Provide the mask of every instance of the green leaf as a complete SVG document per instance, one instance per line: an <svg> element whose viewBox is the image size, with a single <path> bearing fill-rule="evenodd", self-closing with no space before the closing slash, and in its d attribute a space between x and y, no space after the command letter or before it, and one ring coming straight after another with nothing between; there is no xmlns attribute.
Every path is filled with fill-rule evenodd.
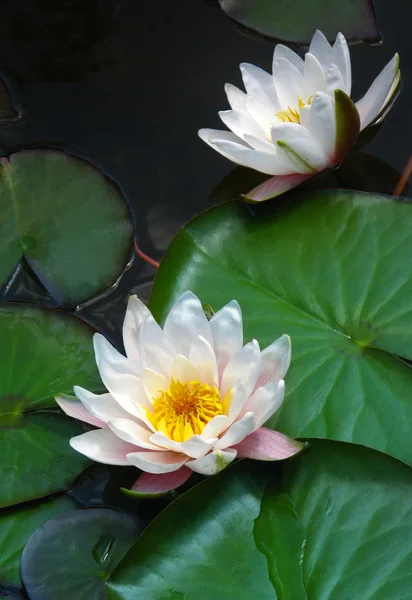
<svg viewBox="0 0 412 600"><path fill-rule="evenodd" d="M0 486L0 506L6 506L40 497L67 488L90 461L69 447L69 438L82 433L83 429L73 420L59 414L53 396L60 392L69 392L75 383L98 392L103 388L95 363L92 345L92 328L74 316L59 311L27 305L0 304L0 478L8 484ZM55 408L55 412L35 412L49 407Z"/></svg>
<svg viewBox="0 0 412 600"><path fill-rule="evenodd" d="M149 526L115 571L109 583L108 600L158 600L162 599L207 600L249 600L257 597L262 600L308 600L345 600L352 598L380 600L409 598L412 582L410 537L412 533L412 471L400 462L365 448L339 443L314 441L309 451L300 457L266 467L250 462L236 465L200 484L176 500Z"/></svg>
<svg viewBox="0 0 412 600"><path fill-rule="evenodd" d="M4 510L0 513L0 587L4 585L18 587L22 586L20 574L20 561L22 553L27 541L33 532L51 518L78 509L78 504L66 495L62 495L44 500Z"/></svg>
<svg viewBox="0 0 412 600"><path fill-rule="evenodd" d="M32 535L25 548L22 559L22 578L31 600L51 600L71 598L78 600L105 600L105 584L110 575L140 534L141 525L138 519L129 514L120 511L107 509L87 509L50 520Z"/></svg>
<svg viewBox="0 0 412 600"><path fill-rule="evenodd" d="M412 509L410 498L412 491L412 473L409 468L388 457L360 447L316 441L309 452L299 459L285 463L282 469L284 475L266 489L260 514L255 527L255 542L266 557L269 575L278 597L284 600L305 600L309 598L343 600L350 598L385 600L392 598L409 598L412 585L411 559Z"/></svg>
<svg viewBox="0 0 412 600"><path fill-rule="evenodd" d="M96 391L103 391L103 386L95 362L92 342L93 328L75 316L59 311L31 305L6 303L0 305L0 425L11 425L18 420L23 411L47 408L58 408L53 397L59 393L71 394L74 384Z"/></svg>
<svg viewBox="0 0 412 600"><path fill-rule="evenodd" d="M93 166L84 161L59 151L37 150L20 152L1 161L0 182L0 210L3 218L0 224L0 254L2 258L0 269L0 281L5 282L23 255L41 282L60 304L71 307L103 291L113 284L122 272L130 256L133 230L129 210L118 187Z"/></svg>
<svg viewBox="0 0 412 600"><path fill-rule="evenodd" d="M0 427L0 480L8 483L0 486L0 507L8 506L48 495L55 492L67 489L79 474L90 464L90 460L72 449L69 444L70 438L85 432L74 420L59 414L47 413L32 413L22 417L14 428Z"/></svg>
<svg viewBox="0 0 412 600"><path fill-rule="evenodd" d="M221 7L227 15L242 25L268 37L287 42L308 46L315 30L320 29L330 41L334 41L338 32L342 32L349 41L360 41L377 42L381 39L377 30L373 0L306 0L302 0L297 4L295 0L219 0Z"/></svg>
<svg viewBox="0 0 412 600"><path fill-rule="evenodd" d="M172 503L145 531L114 573L108 584L107 600L211 600L251 600L259 590L259 600L274 600L273 588L268 580L265 560L253 542L254 520L258 517L262 498L271 471L256 463L252 471L243 463L238 463L195 487Z"/></svg>
<svg viewBox="0 0 412 600"><path fill-rule="evenodd" d="M158 271L149 306L159 321L163 321L172 304L183 291L189 289L217 310L235 297L243 309L245 340L256 338L264 348L285 332L292 337L292 366L286 377L286 397L281 412L268 424L293 437L324 438L363 444L412 464L411 426L412 418L412 368L397 357L412 359L411 333L412 329L412 238L410 234L412 207L408 202L396 202L387 197L353 192L324 191L289 195L282 202L266 203L252 210L232 202L213 208L191 222L173 241Z"/></svg>

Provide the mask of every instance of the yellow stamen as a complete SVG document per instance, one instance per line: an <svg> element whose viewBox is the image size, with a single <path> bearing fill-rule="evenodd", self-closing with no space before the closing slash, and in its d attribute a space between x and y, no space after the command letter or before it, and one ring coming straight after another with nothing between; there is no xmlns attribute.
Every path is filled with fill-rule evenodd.
<svg viewBox="0 0 412 600"><path fill-rule="evenodd" d="M198 381L183 383L172 378L169 389L164 392L159 391L159 395L153 399L153 412L146 411L147 417L156 430L161 431L171 439L177 442L184 442L196 434L201 434L207 423L215 416L223 413L223 408L218 387L202 384Z"/></svg>
<svg viewBox="0 0 412 600"><path fill-rule="evenodd" d="M311 104L313 97L314 96L310 96L306 104L303 100L299 95L298 99L298 103L299 109L294 109L289 106L286 110L281 110L275 115L280 121L285 122L291 122L295 123L300 124L300 112L304 106Z"/></svg>

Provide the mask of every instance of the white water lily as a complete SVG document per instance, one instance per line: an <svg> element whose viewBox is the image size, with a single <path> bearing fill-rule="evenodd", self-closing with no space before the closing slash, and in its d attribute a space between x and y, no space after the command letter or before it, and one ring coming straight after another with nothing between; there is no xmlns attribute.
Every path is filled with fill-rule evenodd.
<svg viewBox="0 0 412 600"><path fill-rule="evenodd" d="M299 452L303 445L279 433L261 426L281 407L284 395L284 378L290 362L290 338L285 334L262 352L256 339L243 346L242 314L238 303L233 301L219 311L208 321L198 298L190 292L185 292L177 301L167 316L163 329L158 325L145 305L135 296L130 297L123 328L126 357L121 354L99 333L94 336L95 355L100 374L108 393L97 395L77 386L73 388L78 399L60 395L55 400L68 415L91 424L99 428L70 439L74 449L98 462L117 465L133 465L146 472L137 481L133 489L142 493L164 492L184 483L193 471L206 475L216 474L239 456L263 460L281 460Z"/></svg>
<svg viewBox="0 0 412 600"><path fill-rule="evenodd" d="M298 185L306 179L340 162L356 140L360 131L382 119L400 83L399 59L397 53L372 84L364 97L355 104L350 98L352 81L350 55L345 37L339 32L333 48L321 32L317 30L304 59L284 45L277 45L274 52L272 75L251 64L240 64L246 94L229 83L225 87L231 109L218 113L223 122L231 131L201 129L198 134L205 142L228 159L238 164L275 176L245 195L245 199L256 202L276 196Z"/></svg>

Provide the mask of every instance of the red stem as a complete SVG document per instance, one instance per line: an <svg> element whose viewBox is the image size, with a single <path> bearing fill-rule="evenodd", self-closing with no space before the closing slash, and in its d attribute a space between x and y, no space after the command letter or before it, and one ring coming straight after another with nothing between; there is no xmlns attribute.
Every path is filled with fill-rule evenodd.
<svg viewBox="0 0 412 600"><path fill-rule="evenodd" d="M404 171L401 176L393 193L393 196L400 196L403 192L408 182L409 177L412 173L412 156L411 156L406 166Z"/></svg>
<svg viewBox="0 0 412 600"><path fill-rule="evenodd" d="M159 268L160 264L160 263L156 261L141 251L137 244L135 239L134 244L135 250L137 255L143 260L151 265L156 268Z"/></svg>

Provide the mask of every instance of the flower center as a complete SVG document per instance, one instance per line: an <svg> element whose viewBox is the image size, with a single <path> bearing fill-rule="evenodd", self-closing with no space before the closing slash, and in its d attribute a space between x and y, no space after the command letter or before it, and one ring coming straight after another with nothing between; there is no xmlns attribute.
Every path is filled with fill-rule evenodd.
<svg viewBox="0 0 412 600"><path fill-rule="evenodd" d="M177 442L184 442L196 434L201 434L205 426L215 416L224 413L218 388L207 384L202 384L198 381L183 383L172 378L169 390L160 393L153 401L153 413L147 412L147 417L156 429L163 432L171 439Z"/></svg>
<svg viewBox="0 0 412 600"><path fill-rule="evenodd" d="M298 103L299 109L294 109L288 106L286 110L282 110L274 115L282 122L290 122L300 124L300 112L304 106L311 104L313 97L314 96L310 96L306 104L303 100L299 95L298 99Z"/></svg>

